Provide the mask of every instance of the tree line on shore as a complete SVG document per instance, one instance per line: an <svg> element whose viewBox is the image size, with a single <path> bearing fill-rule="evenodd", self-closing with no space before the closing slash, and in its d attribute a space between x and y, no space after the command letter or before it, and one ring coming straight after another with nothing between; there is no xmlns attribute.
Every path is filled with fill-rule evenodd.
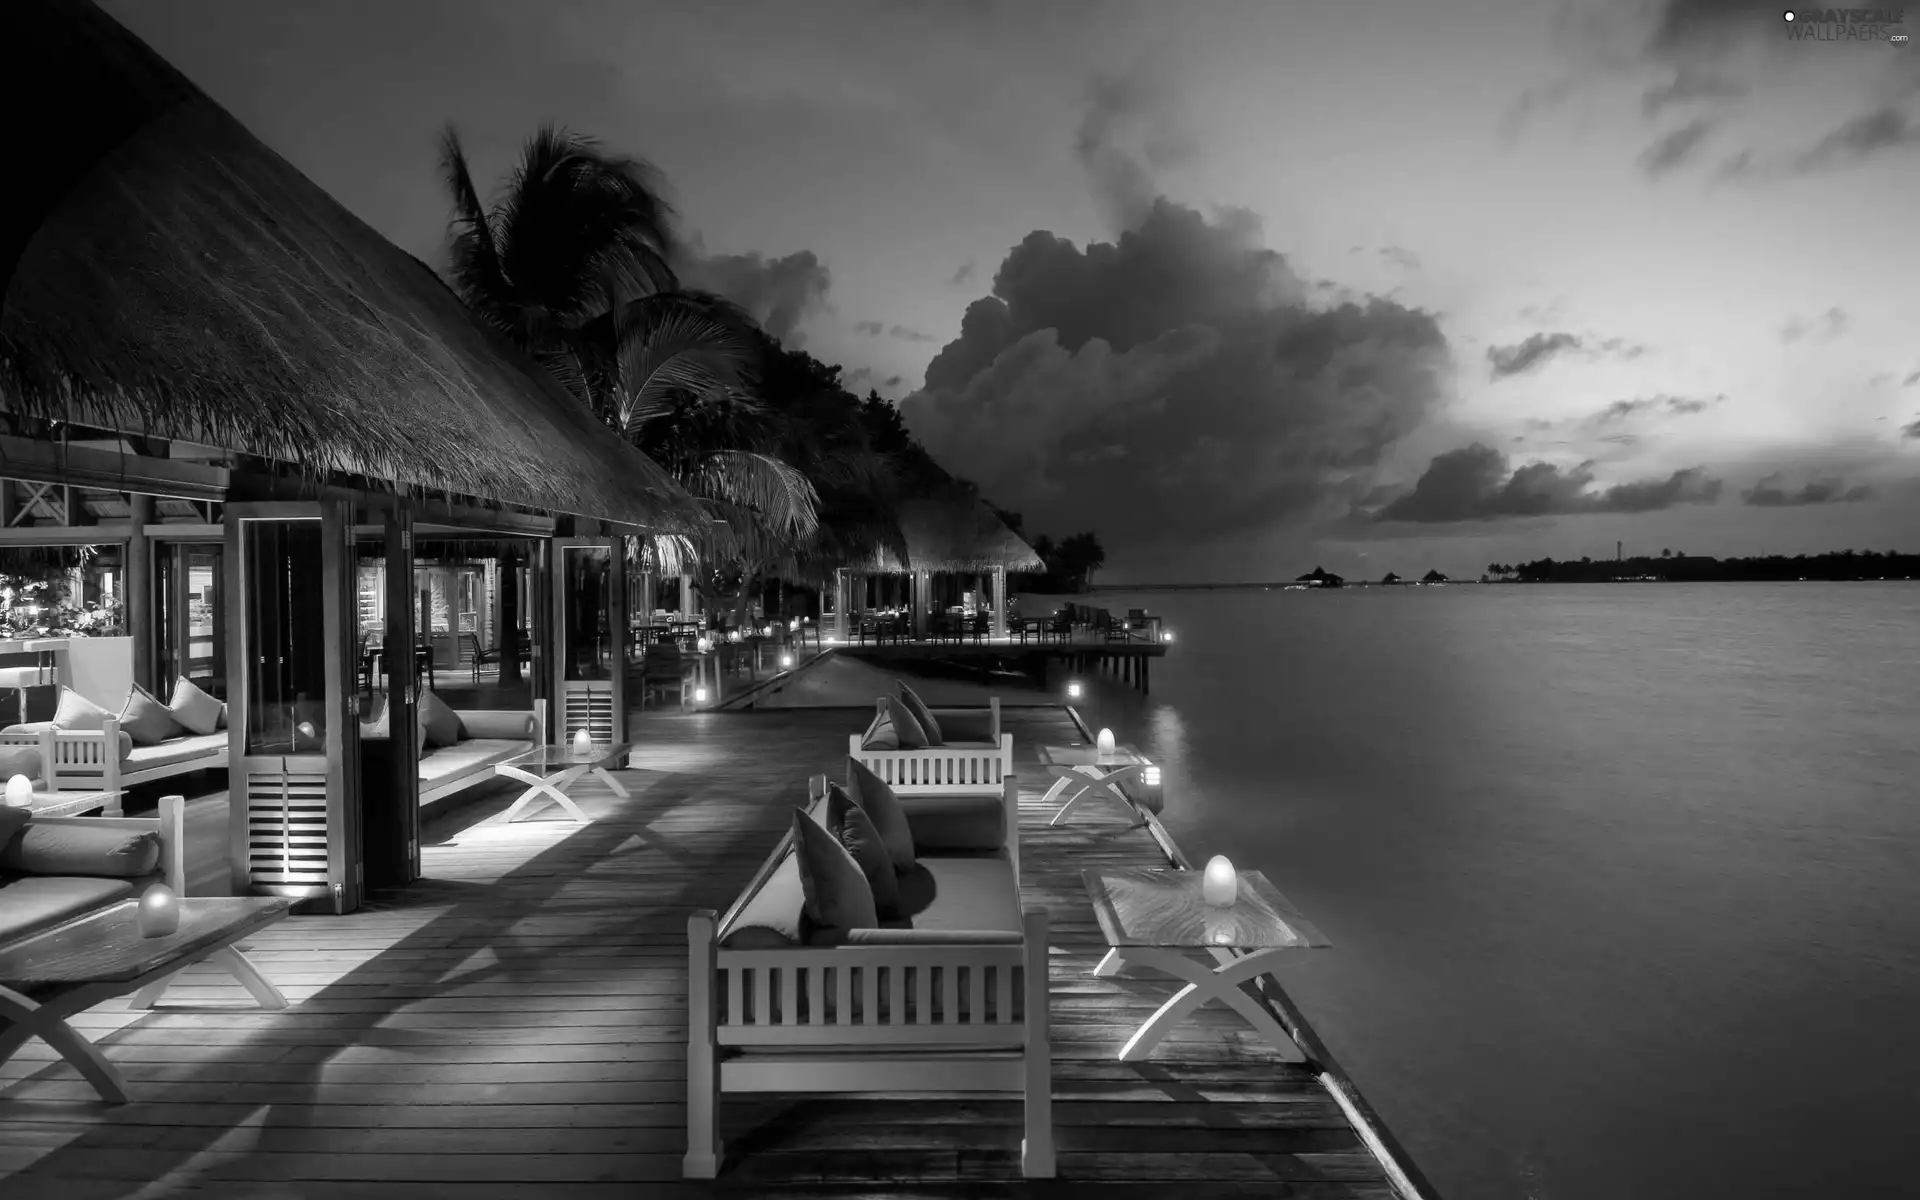
<svg viewBox="0 0 1920 1200"><path fill-rule="evenodd" d="M1547 558L1520 564L1489 563L1485 577L1492 582L1604 582L1620 580L1656 580L1672 582L1763 581L1843 581L1920 579L1920 555L1896 552L1858 551L1852 548L1812 555L1717 558L1663 550L1660 556L1636 556L1631 558L1562 560Z"/></svg>

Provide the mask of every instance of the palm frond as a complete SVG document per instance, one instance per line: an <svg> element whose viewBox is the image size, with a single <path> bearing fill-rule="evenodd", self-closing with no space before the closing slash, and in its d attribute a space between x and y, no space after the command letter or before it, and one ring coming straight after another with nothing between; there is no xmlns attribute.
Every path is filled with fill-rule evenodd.
<svg viewBox="0 0 1920 1200"><path fill-rule="evenodd" d="M450 124L442 131L440 163L441 173L455 206L449 223L451 274L456 290L475 312L506 333L513 334L513 322L504 320L496 302L505 295L507 290L489 214L471 177L468 163L456 129Z"/></svg>
<svg viewBox="0 0 1920 1200"><path fill-rule="evenodd" d="M623 306L615 312L611 399L617 426L631 437L639 434L643 426L674 411L675 400L697 403L719 401L740 390L750 351L747 345L722 324L688 307L640 301Z"/></svg>
<svg viewBox="0 0 1920 1200"><path fill-rule="evenodd" d="M811 537L818 528L818 493L804 472L770 455L742 450L722 450L710 453L686 482L690 491L708 502L723 504L754 515L757 523L782 536L797 539ZM731 521L735 518L724 512L718 513Z"/></svg>

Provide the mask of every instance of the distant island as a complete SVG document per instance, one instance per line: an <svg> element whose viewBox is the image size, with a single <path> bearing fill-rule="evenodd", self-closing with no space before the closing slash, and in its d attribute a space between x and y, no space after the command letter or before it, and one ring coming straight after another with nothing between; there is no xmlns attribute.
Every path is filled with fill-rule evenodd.
<svg viewBox="0 0 1920 1200"><path fill-rule="evenodd" d="M1920 554L1849 549L1812 555L1717 558L1663 550L1662 555L1570 560L1543 559L1515 565L1491 563L1477 582L1485 584L1549 583L1869 581L1920 580ZM1351 581L1316 566L1313 571L1290 580L1240 582L1109 584L1096 585L1092 591L1148 591L1329 588L1352 586L1412 586L1456 583L1437 570L1429 570L1421 580L1410 580L1390 571L1377 581Z"/></svg>

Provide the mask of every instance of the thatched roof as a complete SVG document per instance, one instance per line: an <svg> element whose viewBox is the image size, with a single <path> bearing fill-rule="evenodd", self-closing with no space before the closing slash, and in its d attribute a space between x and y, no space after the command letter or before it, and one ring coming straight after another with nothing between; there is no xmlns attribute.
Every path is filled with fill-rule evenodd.
<svg viewBox="0 0 1920 1200"><path fill-rule="evenodd" d="M200 442L299 465L611 520L678 528L696 521L691 501L661 468L602 425L537 366L479 323L434 272L389 242L259 140L148 47L86 0L9 0L0 6L0 99L9 113L9 217L0 242L0 406L25 415Z"/></svg>
<svg viewBox="0 0 1920 1200"><path fill-rule="evenodd" d="M882 552L864 569L876 573L903 573L912 570L952 573L986 572L1001 566L1012 572L1044 570L1044 562L984 502L972 497L956 495L938 499L902 500L895 515L908 549L908 561L903 564L892 553Z"/></svg>

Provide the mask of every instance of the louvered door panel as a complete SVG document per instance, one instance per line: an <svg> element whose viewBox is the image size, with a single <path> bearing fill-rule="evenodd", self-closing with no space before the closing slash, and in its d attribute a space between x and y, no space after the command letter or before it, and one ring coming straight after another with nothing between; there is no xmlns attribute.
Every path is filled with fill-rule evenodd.
<svg viewBox="0 0 1920 1200"><path fill-rule="evenodd" d="M278 758L248 758L239 765L234 782L245 806L247 878L255 891L290 897L324 896L329 893L329 840L327 781L323 758L310 767L300 761Z"/></svg>

